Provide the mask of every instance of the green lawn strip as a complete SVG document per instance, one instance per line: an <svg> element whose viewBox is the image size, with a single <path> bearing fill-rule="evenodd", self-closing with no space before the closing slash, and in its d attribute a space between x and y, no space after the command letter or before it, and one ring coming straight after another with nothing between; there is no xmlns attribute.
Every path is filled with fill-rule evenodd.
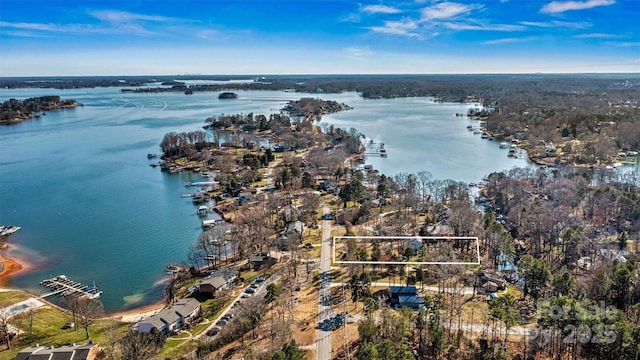
<svg viewBox="0 0 640 360"><path fill-rule="evenodd" d="M32 298L26 294L19 291L3 291L5 292L0 292L0 302L8 304L13 304Z"/></svg>
<svg viewBox="0 0 640 360"><path fill-rule="evenodd" d="M179 359L180 357L189 353L196 349L202 342L195 340L184 340L182 341L167 341L160 352L156 358L159 359Z"/></svg>

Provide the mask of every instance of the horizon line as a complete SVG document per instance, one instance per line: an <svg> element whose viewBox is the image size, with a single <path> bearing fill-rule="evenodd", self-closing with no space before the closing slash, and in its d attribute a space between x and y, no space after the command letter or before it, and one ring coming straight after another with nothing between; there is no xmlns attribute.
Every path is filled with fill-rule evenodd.
<svg viewBox="0 0 640 360"><path fill-rule="evenodd" d="M609 74L616 75L640 75L640 71L636 72L620 71L608 71L606 72L492 72L464 73L265 73L243 74L226 74L222 73L218 74L157 74L101 75L30 75L0 76L0 79L50 78L70 78L125 77L196 77L200 76L207 77L254 77L277 76L281 77L308 76L323 76L327 77L336 76L466 76L499 75L605 75Z"/></svg>

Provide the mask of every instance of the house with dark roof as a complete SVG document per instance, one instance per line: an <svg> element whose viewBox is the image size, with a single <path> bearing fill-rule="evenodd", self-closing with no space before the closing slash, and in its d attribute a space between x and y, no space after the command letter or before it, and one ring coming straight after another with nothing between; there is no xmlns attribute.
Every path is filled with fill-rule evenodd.
<svg viewBox="0 0 640 360"><path fill-rule="evenodd" d="M148 332L154 328L165 334L189 324L199 314L200 308L200 303L198 300L191 298L186 298L178 301L170 306L147 318L135 324L133 328L143 332Z"/></svg>
<svg viewBox="0 0 640 360"><path fill-rule="evenodd" d="M414 286L391 286L390 289L390 298L392 307L396 309L400 309L406 307L417 310L424 306L425 301L423 297L417 295L417 288Z"/></svg>
<svg viewBox="0 0 640 360"><path fill-rule="evenodd" d="M97 356L99 349L98 345L91 342L83 345L79 345L71 344L58 347L49 346L45 347L37 344L22 350L16 355L16 360L94 360Z"/></svg>
<svg viewBox="0 0 640 360"><path fill-rule="evenodd" d="M204 278L202 282L198 286L198 291L200 294L207 295L213 297L218 290L225 288L232 284L238 278L239 272L234 269L223 269Z"/></svg>
<svg viewBox="0 0 640 360"><path fill-rule="evenodd" d="M281 256L278 252L271 251L267 253L257 253L249 255L249 262L251 266L254 270L257 270L264 266L271 266L279 261Z"/></svg>

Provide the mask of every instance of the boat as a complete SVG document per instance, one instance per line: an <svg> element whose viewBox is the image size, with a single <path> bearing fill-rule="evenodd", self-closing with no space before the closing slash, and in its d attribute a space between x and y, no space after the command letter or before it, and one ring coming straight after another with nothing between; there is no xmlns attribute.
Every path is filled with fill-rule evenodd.
<svg viewBox="0 0 640 360"><path fill-rule="evenodd" d="M147 153L147 158L150 159L157 157L157 155L155 154L149 153L148 155Z"/></svg>
<svg viewBox="0 0 640 360"><path fill-rule="evenodd" d="M191 170L194 172L200 172L201 169L198 167L194 168Z"/></svg>
<svg viewBox="0 0 640 360"><path fill-rule="evenodd" d="M102 294L104 292L100 291L98 291L96 292L91 294L87 294L86 297L90 299L95 299L99 298Z"/></svg>
<svg viewBox="0 0 640 360"><path fill-rule="evenodd" d="M509 146L510 145L506 142L501 142L499 146L501 148L508 148Z"/></svg>
<svg viewBox="0 0 640 360"><path fill-rule="evenodd" d="M472 125L468 125L467 128L470 132L471 131L473 130L473 126Z"/></svg>
<svg viewBox="0 0 640 360"><path fill-rule="evenodd" d="M0 236L8 236L20 230L22 228L19 226L0 226Z"/></svg>

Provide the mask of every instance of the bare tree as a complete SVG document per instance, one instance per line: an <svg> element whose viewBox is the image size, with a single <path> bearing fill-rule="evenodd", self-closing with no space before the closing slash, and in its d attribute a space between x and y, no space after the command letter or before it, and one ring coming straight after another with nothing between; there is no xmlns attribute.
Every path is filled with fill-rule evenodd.
<svg viewBox="0 0 640 360"><path fill-rule="evenodd" d="M9 322L12 316L11 312L9 310L12 304L7 301L0 301L0 333L4 338L5 342L6 340L7 349L11 349L11 343L10 345L11 336L11 332L9 326Z"/></svg>
<svg viewBox="0 0 640 360"><path fill-rule="evenodd" d="M79 303L79 298L71 296L69 297L64 297L62 301L62 306L70 311L71 311L74 325L78 323L77 318ZM77 326L74 326L74 330L77 331Z"/></svg>
<svg viewBox="0 0 640 360"><path fill-rule="evenodd" d="M147 333L131 330L125 334L123 338L119 341L122 360L145 360L154 358L162 347L166 339L166 337L160 332L153 328L151 331Z"/></svg>
<svg viewBox="0 0 640 360"><path fill-rule="evenodd" d="M77 315L79 324L85 329L86 338L89 339L89 334L88 329L91 324L98 318L104 314L104 308L102 302L96 299L92 299L85 297L80 297L77 301Z"/></svg>

